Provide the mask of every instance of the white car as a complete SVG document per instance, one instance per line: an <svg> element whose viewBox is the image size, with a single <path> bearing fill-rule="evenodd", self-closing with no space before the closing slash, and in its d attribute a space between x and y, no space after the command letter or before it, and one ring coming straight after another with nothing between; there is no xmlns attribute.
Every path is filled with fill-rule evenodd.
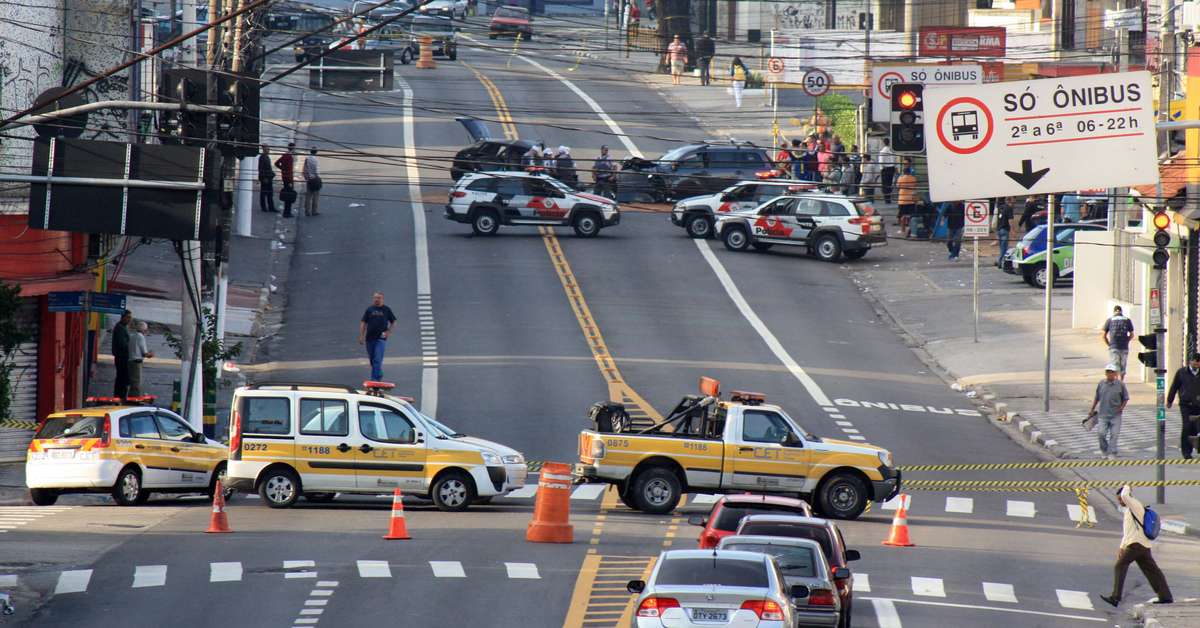
<svg viewBox="0 0 1200 628"><path fill-rule="evenodd" d="M471 225L477 235L494 235L502 225L519 226L570 226L579 237L594 237L604 228L618 225L620 218L617 202L604 197L575 190L553 178L542 174L509 172L481 172L464 175L451 188L444 215L446 219Z"/></svg>
<svg viewBox="0 0 1200 628"><path fill-rule="evenodd" d="M717 193L690 197L680 200L674 205L671 215L672 223L685 229L692 238L706 238L712 236L714 223L719 215L735 211L754 209L769 200L785 194L796 194L815 189L817 185L813 182L793 180L765 180L761 181L742 181Z"/></svg>
<svg viewBox="0 0 1200 628"><path fill-rule="evenodd" d="M434 0L417 8L418 12L424 15L435 15L444 16L452 19L456 18L465 19L467 11L467 0Z"/></svg>
<svg viewBox="0 0 1200 628"><path fill-rule="evenodd" d="M808 193L780 197L769 201L754 209L731 212L719 217L715 225L716 234L731 251L745 251L752 247L763 252L775 245L802 246L811 254L824 261L837 262L844 256L851 260L861 259L873 247L886 245L887 241L882 220L868 201L837 194Z"/></svg>

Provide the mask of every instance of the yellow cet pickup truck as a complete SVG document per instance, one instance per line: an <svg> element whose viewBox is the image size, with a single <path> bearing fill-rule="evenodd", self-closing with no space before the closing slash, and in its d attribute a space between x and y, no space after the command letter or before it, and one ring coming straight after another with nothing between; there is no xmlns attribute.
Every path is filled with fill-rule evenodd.
<svg viewBox="0 0 1200 628"><path fill-rule="evenodd" d="M644 429L630 430L627 414L619 404L595 404L591 413L594 429L582 431L579 438L580 463L575 472L585 481L615 484L624 503L631 508L658 515L673 511L685 492L718 493L749 492L797 495L810 500L819 512L828 517L850 519L860 516L870 500L887 501L900 491L901 475L889 451L873 445L823 438L808 433L779 406L767 404L762 394L733 391L728 402L720 400L718 381L701 377L701 395L686 395L664 421Z"/></svg>

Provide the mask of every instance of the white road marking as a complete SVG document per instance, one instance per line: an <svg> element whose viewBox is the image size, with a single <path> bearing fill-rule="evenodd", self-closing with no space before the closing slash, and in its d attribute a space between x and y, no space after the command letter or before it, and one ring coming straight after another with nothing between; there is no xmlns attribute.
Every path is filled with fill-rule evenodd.
<svg viewBox="0 0 1200 628"><path fill-rule="evenodd" d="M872 602L876 615L877 622L880 628L903 628L897 611L893 600L883 599L873 599Z"/></svg>
<svg viewBox="0 0 1200 628"><path fill-rule="evenodd" d="M240 562L214 562L210 564L210 582L223 582L242 581L243 569Z"/></svg>
<svg viewBox="0 0 1200 628"><path fill-rule="evenodd" d="M884 602L910 604L951 608L959 608L1012 613L1061 618L1081 621L1102 622L1108 622L1108 618L1064 614L1011 608L964 604L895 598L885 598L865 596L861 599L872 601L872 603Z"/></svg>
<svg viewBox="0 0 1200 628"><path fill-rule="evenodd" d="M881 508L883 510L897 510L901 504L902 496L898 495L882 503Z"/></svg>
<svg viewBox="0 0 1200 628"><path fill-rule="evenodd" d="M867 438L857 435L848 435L849 440L860 441L865 441L866 439Z"/></svg>
<svg viewBox="0 0 1200 628"><path fill-rule="evenodd" d="M716 257L705 240L693 240L702 256L712 269L729 296L744 317L761 337L777 358L804 387L818 405L829 406L832 402L816 383L787 352L775 336L766 326L747 302L723 265Z"/></svg>
<svg viewBox="0 0 1200 628"><path fill-rule="evenodd" d="M309 625L318 623L319 618L307 617L309 618L298 618L294 621L294 625Z"/></svg>
<svg viewBox="0 0 1200 628"><path fill-rule="evenodd" d="M285 570L292 569L297 570L307 568L315 567L315 562L311 560L295 560L291 561L283 561L283 567ZM312 578L317 577L317 571L288 571L284 573L285 579Z"/></svg>
<svg viewBox="0 0 1200 628"><path fill-rule="evenodd" d="M860 432L858 429L850 427L842 427L843 431L848 434L859 434Z"/></svg>
<svg viewBox="0 0 1200 628"><path fill-rule="evenodd" d="M1087 592L1079 591L1056 589L1056 594L1059 602L1063 607L1068 608L1088 610L1095 610Z"/></svg>
<svg viewBox="0 0 1200 628"><path fill-rule="evenodd" d="M839 414L830 414L830 418L837 419L846 419L845 415Z"/></svg>
<svg viewBox="0 0 1200 628"><path fill-rule="evenodd" d="M392 576L388 561L368 560L358 560L357 564L360 577L365 578L389 578Z"/></svg>
<svg viewBox="0 0 1200 628"><path fill-rule="evenodd" d="M535 495L538 487L536 483L534 484L528 484L507 494L506 497L517 498L529 498Z"/></svg>
<svg viewBox="0 0 1200 628"><path fill-rule="evenodd" d="M434 576L440 578L465 578L466 576L461 563L458 561L428 561L433 571Z"/></svg>
<svg viewBox="0 0 1200 628"><path fill-rule="evenodd" d="M509 578L514 579L541 579L536 564L530 563L517 563L505 562L507 573Z"/></svg>
<svg viewBox="0 0 1200 628"><path fill-rule="evenodd" d="M1014 517L1025 517L1030 518L1036 516L1036 508L1034 502L1029 501L1007 500L1006 515Z"/></svg>
<svg viewBox="0 0 1200 628"><path fill-rule="evenodd" d="M947 497L945 507L946 512L971 514L973 511L973 498Z"/></svg>
<svg viewBox="0 0 1200 628"><path fill-rule="evenodd" d="M1082 517L1082 512L1078 504L1068 504L1067 507L1070 520L1078 523ZM1093 523L1097 523L1095 508L1089 505L1087 514L1088 522Z"/></svg>
<svg viewBox="0 0 1200 628"><path fill-rule="evenodd" d="M556 72L537 62L522 55L517 55L520 59L540 69L547 74L559 81L583 100L609 128L617 137L632 156L642 158L643 154L613 119L587 94L568 80Z"/></svg>
<svg viewBox="0 0 1200 628"><path fill-rule="evenodd" d="M320 587L325 587L334 588L339 585L339 581L318 581L315 586Z"/></svg>
<svg viewBox="0 0 1200 628"><path fill-rule="evenodd" d="M841 427L851 427L853 426L852 422L841 420L835 421L835 423Z"/></svg>
<svg viewBox="0 0 1200 628"><path fill-rule="evenodd" d="M305 606L326 606L330 600L325 599L311 599L305 601Z"/></svg>
<svg viewBox="0 0 1200 628"><path fill-rule="evenodd" d="M606 484L584 484L577 487L572 493L570 499L577 500L593 500L600 496L609 486Z"/></svg>
<svg viewBox="0 0 1200 628"><path fill-rule="evenodd" d="M870 592L871 590L869 574L857 572L853 574L853 592L859 593L866 592Z"/></svg>
<svg viewBox="0 0 1200 628"><path fill-rule="evenodd" d="M326 597L331 596L335 591L328 589L314 589L308 594L312 597Z"/></svg>
<svg viewBox="0 0 1200 628"><path fill-rule="evenodd" d="M59 576L54 593L54 595L83 592L87 589L93 571L89 569L83 570L63 571Z"/></svg>
<svg viewBox="0 0 1200 628"><path fill-rule="evenodd" d="M916 577L911 577L912 590L914 595L932 597L946 597L942 579L938 578Z"/></svg>
<svg viewBox="0 0 1200 628"><path fill-rule="evenodd" d="M0 588L16 588L18 581L18 575L0 575Z"/></svg>
<svg viewBox="0 0 1200 628"><path fill-rule="evenodd" d="M299 610L301 615L320 615L324 613L324 609L320 608L307 608Z"/></svg>
<svg viewBox="0 0 1200 628"><path fill-rule="evenodd" d="M135 567L135 571L132 588L140 588L164 586L166 581L167 569L167 565L140 565Z"/></svg>
<svg viewBox="0 0 1200 628"><path fill-rule="evenodd" d="M716 502L719 496L712 494L696 494L688 498L691 504L711 504Z"/></svg>
<svg viewBox="0 0 1200 628"><path fill-rule="evenodd" d="M993 602L1001 602L1018 603L1013 586L1010 584L983 582L982 585L984 593L986 599Z"/></svg>

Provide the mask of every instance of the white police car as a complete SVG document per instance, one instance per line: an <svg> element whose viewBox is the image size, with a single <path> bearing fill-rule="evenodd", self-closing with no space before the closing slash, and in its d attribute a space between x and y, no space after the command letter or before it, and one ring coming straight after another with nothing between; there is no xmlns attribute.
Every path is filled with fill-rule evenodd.
<svg viewBox="0 0 1200 628"><path fill-rule="evenodd" d="M451 188L444 215L446 219L471 225L477 235L494 235L502 225L517 226L571 226L579 237L595 237L602 228L618 225L620 218L618 204L611 199L575 190L553 178L542 174L511 172L482 172L463 175Z"/></svg>
<svg viewBox="0 0 1200 628"><path fill-rule="evenodd" d="M824 261L835 262L844 257L851 260L861 259L872 247L885 246L887 241L881 218L868 201L837 194L808 193L778 197L750 210L735 211L719 216L715 224L716 234L731 251L744 251L752 247L762 252L776 245L805 247L810 254Z"/></svg>
<svg viewBox="0 0 1200 628"><path fill-rule="evenodd" d="M765 202L782 195L799 193L815 189L816 184L812 182L792 180L758 180L754 181L742 181L717 193L690 197L680 200L674 205L671 215L672 223L685 229L692 238L706 238L712 235L714 222L719 215L735 211L754 209Z"/></svg>

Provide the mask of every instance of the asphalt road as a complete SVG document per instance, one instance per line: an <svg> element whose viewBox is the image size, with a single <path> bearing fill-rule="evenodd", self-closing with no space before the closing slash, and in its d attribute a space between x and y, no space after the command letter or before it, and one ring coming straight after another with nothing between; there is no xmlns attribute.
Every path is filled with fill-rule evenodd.
<svg viewBox="0 0 1200 628"><path fill-rule="evenodd" d="M398 65L397 72L414 94L411 118L420 182L411 181L405 165L405 93L316 95L307 110L300 147L316 142L324 150L321 216L297 219L299 232L286 287L287 307L265 379L357 383L368 377L365 353L355 341L358 321L374 290L382 290L400 320L389 346L385 377L426 407L436 387L437 416L461 431L509 444L533 459L572 462L587 407L609 393L546 248L549 239L534 229L504 228L496 238L472 237L469 227L440 218L449 179L446 159L468 141L453 115L502 118L477 72L495 85L521 136L571 146L578 158L590 159L601 142L627 153L610 128L574 90L524 59L534 59L590 96L647 156L656 156L679 139L700 139L704 134L683 115L658 115L675 109L660 93L598 66L574 65L553 40L528 46L522 59L465 44L458 62L439 61L435 72ZM527 545L522 536L533 506L530 499L502 499L461 514L440 513L414 499L407 503L412 541L383 541L389 502L363 497L276 511L242 498L228 508L235 535L205 536L209 510L202 501L162 501L146 524L93 539L97 526L131 511L108 506L78 505L0 535L0 575L16 571L30 604L42 604L30 626L77 626L108 616L126 625L413 625L570 626L623 616L625 598L601 598L585 564L611 574L611 581L634 578L660 549L693 547L694 532L682 519L706 506L691 503L674 516L650 517L613 506L611 497L583 494L572 501L575 544ZM585 241L562 229L555 237L625 383L662 413L707 374L732 387L761 391L815 434L836 438L859 436L892 450L901 464L1022 461L1036 458L972 412L973 405L934 376L876 312L841 267L789 253L732 254L715 242L693 242L662 213L626 211L619 226ZM916 494L909 514L915 548L882 547L892 512L877 506L861 520L842 525L848 544L863 551L856 570L855 626L1062 626L1113 623L1096 594L1107 589L1118 521L1101 509L1096 529L1075 529L1064 494ZM1195 543L1168 537L1155 552L1182 596L1200 553ZM430 276L428 295L420 291L413 200L423 201ZM768 337L812 379L807 387L782 364ZM1128 600L1152 596L1140 575L1130 575ZM16 568L20 556L56 548L55 558ZM75 557L60 549L75 538L92 539ZM1030 472L986 475L992 479L1045 478ZM857 263L888 264L886 248ZM86 588L79 590L80 575L61 574L91 569ZM421 325L420 312L432 312L433 326Z"/></svg>

